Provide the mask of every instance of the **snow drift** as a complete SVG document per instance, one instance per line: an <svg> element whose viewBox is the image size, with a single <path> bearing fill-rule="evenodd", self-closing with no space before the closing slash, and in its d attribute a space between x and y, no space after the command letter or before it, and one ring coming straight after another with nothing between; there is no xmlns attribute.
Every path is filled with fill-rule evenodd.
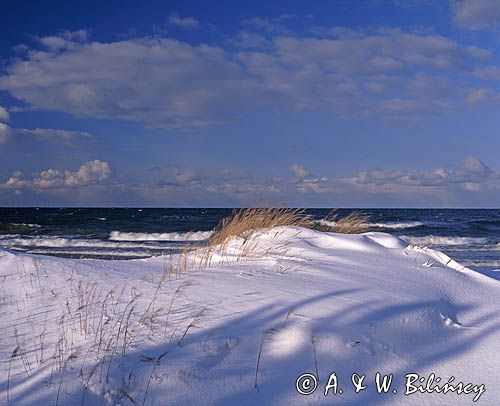
<svg viewBox="0 0 500 406"><path fill-rule="evenodd" d="M164 257L127 261L69 260L29 255L0 250L0 304L2 337L1 344L0 401L15 404L187 404L419 404L471 404L476 393L415 393L405 396L405 374L416 373L425 378L434 373L443 380L485 386L477 404L499 404L500 394L497 374L500 369L500 282L466 268L440 252L408 245L405 241L391 235L375 232L356 235L331 234L295 227L256 231L250 239L234 238L221 250L214 252L209 267L200 267L202 250L185 257ZM296 378L307 371L318 378L318 389L309 396L299 394L296 389ZM390 392L378 395L374 380L376 372L394 375ZM334 371L343 393L323 395L323 388ZM365 389L355 394L351 379L352 373L366 374Z"/></svg>

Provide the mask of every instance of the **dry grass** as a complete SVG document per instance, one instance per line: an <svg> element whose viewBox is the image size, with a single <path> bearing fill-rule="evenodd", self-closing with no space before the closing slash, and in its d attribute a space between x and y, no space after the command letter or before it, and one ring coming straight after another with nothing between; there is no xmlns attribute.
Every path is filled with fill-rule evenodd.
<svg viewBox="0 0 500 406"><path fill-rule="evenodd" d="M258 229L267 229L284 226L292 226L303 227L322 231L351 234L355 234L369 231L368 217L357 212L353 212L343 218L338 218L338 213L335 209L325 218L326 222L320 222L314 221L311 215L306 214L306 209L272 208L247 208L233 211L231 215L221 221L210 238L207 245L202 265L209 265L213 254L216 249L221 249L225 254L225 248L229 240L233 237L238 236L244 238L246 245L242 256L246 256L252 252L254 248L248 242L253 232Z"/></svg>
<svg viewBox="0 0 500 406"><path fill-rule="evenodd" d="M334 210L322 221L316 224L315 229L326 232L331 232L349 234L357 234L370 231L371 227L369 223L369 216L360 213L355 211L344 217L338 218L338 210Z"/></svg>
<svg viewBox="0 0 500 406"><path fill-rule="evenodd" d="M221 249L223 253L229 240L233 237L238 236L244 238L246 243L253 232L258 229L268 229L283 226L296 226L312 228L313 222L311 216L305 214L305 209L267 208L247 208L232 211L234 212L228 217L223 219L216 228L209 240L206 248L204 257L201 263L204 266L208 266L211 262L213 253L217 249ZM244 250L244 256L254 250L248 244Z"/></svg>
<svg viewBox="0 0 500 406"><path fill-rule="evenodd" d="M222 220L210 238L209 245L216 245L225 244L232 236L240 236L246 238L250 235L253 230L260 229L266 229L283 226L298 226L310 228L314 225L311 216L305 214L305 209L266 208L249 208L245 209L235 210L230 216Z"/></svg>

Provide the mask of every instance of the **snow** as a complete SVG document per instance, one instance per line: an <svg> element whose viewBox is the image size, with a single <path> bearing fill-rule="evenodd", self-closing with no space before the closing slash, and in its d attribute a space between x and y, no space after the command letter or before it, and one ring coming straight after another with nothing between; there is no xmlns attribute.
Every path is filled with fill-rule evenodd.
<svg viewBox="0 0 500 406"><path fill-rule="evenodd" d="M174 256L122 261L59 259L0 250L0 305L2 338L0 342L0 402L16 405L31 404L91 405L96 404L319 404L472 404L475 394L415 393L405 397L405 374L418 373L422 378L434 373L446 382L485 384L477 404L499 404L500 329L499 281L466 268L440 252L410 245L395 236L374 232L357 235L334 234L293 227L257 231L250 239L234 238L225 248L214 251L209 266L202 266L203 252L194 253L183 268L183 258ZM309 396L297 394L295 379L305 371L319 376L318 389ZM395 376L390 393L378 394L375 389L375 372ZM335 372L343 394L322 393L331 373ZM366 374L366 389L354 394L351 374Z"/></svg>

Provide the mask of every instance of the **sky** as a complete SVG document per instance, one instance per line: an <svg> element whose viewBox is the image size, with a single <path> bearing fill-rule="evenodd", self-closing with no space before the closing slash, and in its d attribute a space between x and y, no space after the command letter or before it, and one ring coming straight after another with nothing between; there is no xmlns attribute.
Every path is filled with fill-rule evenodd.
<svg viewBox="0 0 500 406"><path fill-rule="evenodd" d="M248 1L50 1L2 0L0 6L0 206L245 207L264 204L298 207L443 207L500 208L500 0L424 0Z"/></svg>

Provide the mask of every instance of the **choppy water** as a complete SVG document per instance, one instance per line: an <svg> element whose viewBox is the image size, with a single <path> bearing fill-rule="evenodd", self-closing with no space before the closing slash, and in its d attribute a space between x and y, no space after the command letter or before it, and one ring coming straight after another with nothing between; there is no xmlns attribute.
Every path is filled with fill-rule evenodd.
<svg viewBox="0 0 500 406"><path fill-rule="evenodd" d="M89 208L0 208L0 246L31 253L73 257L116 259L139 258L176 252L181 246L206 239L220 220L231 213L231 209L183 209ZM454 209L356 209L370 216L373 227L377 230L401 236L413 244L434 248L444 252L463 264L476 269L500 269L500 210ZM312 209L308 211L319 220L325 217L332 209ZM349 213L352 209L340 210L340 215Z"/></svg>

